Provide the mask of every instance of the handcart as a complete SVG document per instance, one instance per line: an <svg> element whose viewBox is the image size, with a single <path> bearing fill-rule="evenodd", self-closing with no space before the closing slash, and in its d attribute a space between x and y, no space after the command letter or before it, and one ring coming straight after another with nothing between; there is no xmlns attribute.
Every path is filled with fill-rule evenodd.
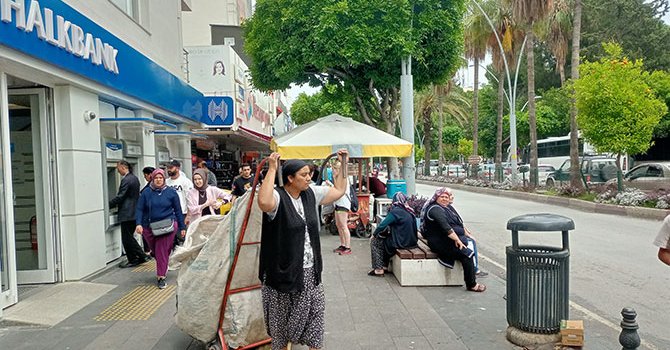
<svg viewBox="0 0 670 350"><path fill-rule="evenodd" d="M255 190L258 184L261 171L268 159L263 159L257 166L252 188L249 194L250 196L245 212L239 237L235 248L235 252L231 268L230 268L221 305L217 335L216 339L208 344L208 350L234 350L226 344L226 336L223 329L226 310L230 297L236 294L242 293L259 289L263 286L260 283L236 288L231 288L231 284L234 278L240 253L245 247L260 246L261 241L245 242L244 239L249 220L250 213L254 204ZM269 338L241 347L236 348L235 350L254 349L270 343L272 339Z"/></svg>

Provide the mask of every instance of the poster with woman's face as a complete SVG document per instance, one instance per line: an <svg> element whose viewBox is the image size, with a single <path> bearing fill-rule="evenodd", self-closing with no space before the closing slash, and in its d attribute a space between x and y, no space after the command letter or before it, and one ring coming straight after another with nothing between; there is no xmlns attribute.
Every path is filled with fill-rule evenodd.
<svg viewBox="0 0 670 350"><path fill-rule="evenodd" d="M220 95L235 96L235 91L233 74L229 74L230 70L230 48L220 44L220 46L204 46L186 47L188 64L188 77L189 83L206 95Z"/></svg>

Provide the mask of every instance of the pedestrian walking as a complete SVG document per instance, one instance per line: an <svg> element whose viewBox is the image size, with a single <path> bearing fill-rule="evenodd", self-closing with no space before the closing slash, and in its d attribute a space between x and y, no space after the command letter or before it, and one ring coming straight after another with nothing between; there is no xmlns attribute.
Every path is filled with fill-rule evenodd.
<svg viewBox="0 0 670 350"><path fill-rule="evenodd" d="M351 209L351 196L355 196L357 193L351 193L351 187L347 178L345 178L346 186L345 194L334 202L334 215L340 241L340 246L332 251L341 255L349 255L352 253L351 246L351 234L348 227L348 214ZM341 163L338 160L332 167L334 176L336 177L343 172Z"/></svg>
<svg viewBox="0 0 670 350"><path fill-rule="evenodd" d="M266 328L272 340L272 350L285 349L289 343L305 344L312 349L319 349L323 347L324 340L325 298L321 279L322 267L322 260L319 233L318 205L327 205L344 195L346 171L336 178L334 187L310 186L310 171L307 163L300 160L289 160L282 167L283 186L275 189L273 181L263 181L258 194L258 205L263 213L259 277L263 284L262 296ZM277 173L279 153L272 153L268 159L268 167L267 178L274 179ZM348 154L346 150L338 150L338 158L342 161Z"/></svg>
<svg viewBox="0 0 670 350"><path fill-rule="evenodd" d="M135 210L140 194L140 186L138 178L132 172L132 167L125 159L117 162L116 168L118 172L122 177L117 195L109 201L109 208L119 207L117 215L121 228L121 235L123 248L125 252L127 260L119 264L119 267L123 268L136 266L150 260L134 237L135 225Z"/></svg>
<svg viewBox="0 0 670 350"><path fill-rule="evenodd" d="M193 222L202 216L211 215L215 214L215 210L218 210L224 202L229 202L233 196L214 186L209 186L207 182L208 174L206 169L199 168L194 171L193 180L194 188L189 190L187 201L188 209L187 217L189 222Z"/></svg>
<svg viewBox="0 0 670 350"><path fill-rule="evenodd" d="M660 229L657 236L654 241L654 245L659 248L658 253L658 259L667 265L670 265L670 214L664 219Z"/></svg>
<svg viewBox="0 0 670 350"><path fill-rule="evenodd" d="M136 209L136 231L145 237L156 260L157 287L161 289L165 289L169 254L173 247L175 237L178 229L183 237L186 229L178 195L174 189L166 186L165 175L163 169L156 169L152 174L150 187L141 194Z"/></svg>
<svg viewBox="0 0 670 350"><path fill-rule="evenodd" d="M246 192L253 185L254 177L251 172L251 167L248 163L244 163L240 169L240 175L233 180L232 187L233 203L236 198L243 196Z"/></svg>
<svg viewBox="0 0 670 350"><path fill-rule="evenodd" d="M181 162L175 159L170 162L167 171L168 177L166 180L166 185L172 188L177 192L182 210L182 214L185 218L187 215L187 197L188 193L193 187L192 181L187 178L181 170ZM184 235L177 235L175 238L175 244L182 244L184 240ZM188 225L190 221L185 220L186 225Z"/></svg>
<svg viewBox="0 0 670 350"><path fill-rule="evenodd" d="M216 187L217 185L217 181L216 176L207 166L206 162L204 160L197 163L199 164L196 166L200 169L204 169L207 173L207 185Z"/></svg>

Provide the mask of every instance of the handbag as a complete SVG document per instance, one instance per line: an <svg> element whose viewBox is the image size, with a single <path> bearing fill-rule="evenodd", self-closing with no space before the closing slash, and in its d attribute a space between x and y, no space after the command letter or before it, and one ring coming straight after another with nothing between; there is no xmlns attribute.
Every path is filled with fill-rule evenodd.
<svg viewBox="0 0 670 350"><path fill-rule="evenodd" d="M151 230L154 237L162 236L174 232L174 219L170 217L170 218L163 219L158 221L150 222L149 226ZM149 199L149 218L151 218L151 202Z"/></svg>
<svg viewBox="0 0 670 350"><path fill-rule="evenodd" d="M162 236L174 232L174 220L171 218L168 218L161 220L149 223L150 228L152 231L153 236Z"/></svg>

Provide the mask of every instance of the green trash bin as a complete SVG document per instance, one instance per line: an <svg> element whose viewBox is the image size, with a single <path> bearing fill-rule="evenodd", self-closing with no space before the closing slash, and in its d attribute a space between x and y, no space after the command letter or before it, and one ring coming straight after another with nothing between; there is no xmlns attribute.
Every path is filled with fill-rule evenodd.
<svg viewBox="0 0 670 350"><path fill-rule="evenodd" d="M574 222L569 218L559 215L543 213L523 215L510 219L507 224L507 229L512 231L512 245L506 247L507 270L507 321L510 326L529 333L546 334L558 333L560 329L560 320L569 319L569 242L568 231L574 229ZM562 247L556 247L537 245L519 245L518 235L519 231L562 231Z"/></svg>

